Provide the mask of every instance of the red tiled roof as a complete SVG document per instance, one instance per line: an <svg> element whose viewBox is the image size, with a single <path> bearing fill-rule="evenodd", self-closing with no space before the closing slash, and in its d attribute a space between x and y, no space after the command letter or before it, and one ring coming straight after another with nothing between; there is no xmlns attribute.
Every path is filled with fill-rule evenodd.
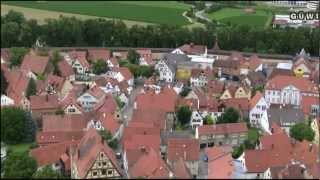
<svg viewBox="0 0 320 180"><path fill-rule="evenodd" d="M166 112L165 112L161 110L154 109L146 111L137 109L138 110L134 110L130 123L133 122L139 122L147 124L151 124L155 127L157 127L163 130L165 129L166 121Z"/></svg>
<svg viewBox="0 0 320 180"><path fill-rule="evenodd" d="M305 59L301 57L302 58L300 58L297 60L296 61L293 65L293 69L294 69L300 65L300 64L304 64L311 72L313 68L312 66L313 65L309 63L311 62L305 60Z"/></svg>
<svg viewBox="0 0 320 180"><path fill-rule="evenodd" d="M103 143L104 142L100 135L98 133L96 129L89 129L80 141L79 146L78 144L77 150L73 157L73 160L77 168L78 174L80 178L85 178L89 170L92 166L100 152L103 152L111 162L113 166L121 176L123 173L117 161L114 153L111 149L107 144Z"/></svg>
<svg viewBox="0 0 320 180"><path fill-rule="evenodd" d="M182 158L178 158L180 159L175 162L174 162L172 166L173 166L172 169L174 173L174 177L176 178L183 179L192 179L192 176L185 162Z"/></svg>
<svg viewBox="0 0 320 180"><path fill-rule="evenodd" d="M176 161L180 158L183 158L184 161L195 161L199 160L200 147L199 142L197 139L189 139L175 138L172 138L168 139L167 153L167 157L169 161Z"/></svg>
<svg viewBox="0 0 320 180"><path fill-rule="evenodd" d="M155 150L159 151L160 149L160 136L158 135L148 135L134 134L136 135L132 135L132 137L128 140L124 141L124 148L125 150L130 149L139 149L143 147L147 147L152 148Z"/></svg>
<svg viewBox="0 0 320 180"><path fill-rule="evenodd" d="M106 94L101 88L96 85L94 86L87 91L88 93L95 97L95 98L100 99L104 98Z"/></svg>
<svg viewBox="0 0 320 180"><path fill-rule="evenodd" d="M77 59L80 64L84 67L86 68L90 68L90 66L87 60L86 55L87 53L84 51L71 51L70 53L69 51L70 58L73 60Z"/></svg>
<svg viewBox="0 0 320 180"><path fill-rule="evenodd" d="M250 109L250 104L248 98L233 98L224 100L223 101L226 106L226 108L232 107L238 110L245 111L251 110Z"/></svg>
<svg viewBox="0 0 320 180"><path fill-rule="evenodd" d="M230 179L235 167L233 165L233 159L231 155L232 150L232 146L222 146L218 147L206 148L206 154L208 157L208 178L211 179Z"/></svg>
<svg viewBox="0 0 320 180"><path fill-rule="evenodd" d="M109 83L114 86L118 84L118 81L115 79L108 77L100 77L102 76L98 77L95 81L96 85L101 87L105 86Z"/></svg>
<svg viewBox="0 0 320 180"><path fill-rule="evenodd" d="M305 141L301 142L297 141L293 141L289 138L285 132L279 133L267 136L268 137L262 137L260 142L263 144L261 150L245 150L245 159L246 167L248 172L264 172L268 167L273 166L282 166L288 164L292 160L296 160L301 162L305 164L311 164L317 162L319 159L318 153L319 151L318 147L313 144L312 143L310 147L310 142Z"/></svg>
<svg viewBox="0 0 320 180"><path fill-rule="evenodd" d="M7 93L8 97L12 98L14 100L15 104L19 104L23 97L25 93L30 79L27 76L23 71L17 70L12 71L8 72L7 80L8 84Z"/></svg>
<svg viewBox="0 0 320 180"><path fill-rule="evenodd" d="M259 102L262 97L263 99L263 94L259 91L257 91L255 95L250 101L250 109L254 108L258 102Z"/></svg>
<svg viewBox="0 0 320 180"><path fill-rule="evenodd" d="M276 76L267 82L265 90L266 89L271 90L279 90L287 86L292 85L299 89L300 91L305 92L315 93L318 94L318 88L315 84L308 80L304 78L294 77L296 76L289 76L279 75L277 76Z"/></svg>
<svg viewBox="0 0 320 180"><path fill-rule="evenodd" d="M92 61L94 62L100 59L103 59L101 60L107 61L111 56L111 54L109 50L105 49L88 49L88 58Z"/></svg>
<svg viewBox="0 0 320 180"><path fill-rule="evenodd" d="M249 59L249 64L250 62L249 66L250 70L254 71L254 70L258 68L262 63L261 59L256 55L252 55Z"/></svg>
<svg viewBox="0 0 320 180"><path fill-rule="evenodd" d="M67 152L70 146L73 146L77 144L79 142L77 141L64 141L64 142L48 145L49 146L40 147L33 149L30 151L31 155L35 158L39 167L53 164L59 161L61 156Z"/></svg>
<svg viewBox="0 0 320 180"><path fill-rule="evenodd" d="M80 131L85 129L87 125L87 120L80 114L67 114L67 115L60 116L62 115L44 115L43 118L43 130L44 132L61 131Z"/></svg>
<svg viewBox="0 0 320 180"><path fill-rule="evenodd" d="M99 115L100 114L104 114L102 113L109 114L114 114L117 110L117 104L115 100L111 94L107 94L104 98L104 99L100 101L100 102L96 104L94 108L94 112Z"/></svg>
<svg viewBox="0 0 320 180"><path fill-rule="evenodd" d="M76 90L75 89L71 89L73 90L70 90L66 96L59 102L63 109L67 108L70 105L72 105L82 113L84 113L84 110L77 102Z"/></svg>
<svg viewBox="0 0 320 180"><path fill-rule="evenodd" d="M314 105L318 105L318 106L320 105L320 101L319 97L309 96L302 96L301 103L301 107L305 115L310 115L311 111L311 106Z"/></svg>
<svg viewBox="0 0 320 180"><path fill-rule="evenodd" d="M50 132L37 132L36 139L37 143L40 145L45 145L62 142L67 141L76 141L81 139L84 134L84 131L54 131Z"/></svg>
<svg viewBox="0 0 320 180"><path fill-rule="evenodd" d="M245 58L243 57L242 53L241 53L237 51L233 51L230 56L229 56L227 60L232 61L239 61L241 65L242 60L243 62Z"/></svg>
<svg viewBox="0 0 320 180"><path fill-rule="evenodd" d="M184 44L183 46L179 47L180 50L188 54L201 54L205 53L205 50L206 46L202 45L195 45L192 43L188 44Z"/></svg>
<svg viewBox="0 0 320 180"><path fill-rule="evenodd" d="M121 67L118 69L120 73L124 76L125 81L127 81L133 78L133 76L129 69L125 67Z"/></svg>
<svg viewBox="0 0 320 180"><path fill-rule="evenodd" d="M135 135L155 135L160 137L160 129L155 127L152 128L143 126L141 127L133 126L135 127L127 126L129 127L125 127L123 131L122 143L126 142L127 141L131 141L132 136Z"/></svg>
<svg viewBox="0 0 320 180"><path fill-rule="evenodd" d="M169 178L170 171L168 166L167 165L160 156L158 152L151 148L152 149L146 149L145 152L129 170L130 178L142 177L149 178Z"/></svg>
<svg viewBox="0 0 320 180"><path fill-rule="evenodd" d="M118 130L120 128L120 124L119 123L114 117L112 114L102 114L99 119L102 121L102 126L110 132L111 132L112 135L116 135L115 134Z"/></svg>
<svg viewBox="0 0 320 180"><path fill-rule="evenodd" d="M197 78L201 75L203 75L207 77L208 78L212 77L213 74L211 69L208 68L204 70L202 69L192 69L191 71L191 75L193 78Z"/></svg>
<svg viewBox="0 0 320 180"><path fill-rule="evenodd" d="M42 74L44 73L49 62L49 56L39 56L34 53L30 52L31 53L26 54L24 58L23 59L22 63L20 67L21 70L30 71L31 71L37 74Z"/></svg>
<svg viewBox="0 0 320 180"><path fill-rule="evenodd" d="M145 94L141 94L137 96L136 101L138 110L139 109L145 110L154 109L160 109L166 112L174 112L175 110L175 108L177 96L176 92L171 88L167 88L162 89L160 93L158 94L153 93L155 92L146 92Z"/></svg>
<svg viewBox="0 0 320 180"><path fill-rule="evenodd" d="M38 96L34 95L36 96L30 96L30 100L31 110L35 110L50 109L58 109L60 105L59 106L59 101L57 96L55 95L44 95Z"/></svg>
<svg viewBox="0 0 320 180"><path fill-rule="evenodd" d="M208 81L208 85L204 88L208 88L207 89L208 94L212 96L212 95L221 94L223 93L224 89L224 83L219 81L217 81L211 80L213 81Z"/></svg>
<svg viewBox="0 0 320 180"><path fill-rule="evenodd" d="M49 74L51 75L48 75L47 79L47 83L51 85L52 85L57 88L58 91L61 91L65 81L65 79L59 76L53 75L54 74Z"/></svg>
<svg viewBox="0 0 320 180"><path fill-rule="evenodd" d="M63 60L58 63L58 67L60 72L60 75L63 77L68 77L75 74L73 69L71 65L70 65L64 60Z"/></svg>
<svg viewBox="0 0 320 180"><path fill-rule="evenodd" d="M200 137L202 135L215 134L225 134L240 133L244 133L248 132L248 129L246 123L227 123L225 124L219 124L209 125L205 125L198 127L198 131Z"/></svg>

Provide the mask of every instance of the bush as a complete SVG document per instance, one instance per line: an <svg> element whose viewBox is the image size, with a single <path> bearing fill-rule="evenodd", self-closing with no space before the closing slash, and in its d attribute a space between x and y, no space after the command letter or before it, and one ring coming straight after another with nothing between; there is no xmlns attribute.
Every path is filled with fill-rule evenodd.
<svg viewBox="0 0 320 180"><path fill-rule="evenodd" d="M296 124L290 128L290 136L297 140L301 141L305 140L312 141L314 138L315 134L311 127L309 126L305 123L298 123Z"/></svg>
<svg viewBox="0 0 320 180"><path fill-rule="evenodd" d="M177 117L180 124L181 123L182 126L186 125L190 122L191 118L192 112L188 106L180 106L177 113Z"/></svg>
<svg viewBox="0 0 320 180"><path fill-rule="evenodd" d="M16 66L20 66L25 55L29 50L29 49L21 47L13 47L11 48L10 49L10 67Z"/></svg>

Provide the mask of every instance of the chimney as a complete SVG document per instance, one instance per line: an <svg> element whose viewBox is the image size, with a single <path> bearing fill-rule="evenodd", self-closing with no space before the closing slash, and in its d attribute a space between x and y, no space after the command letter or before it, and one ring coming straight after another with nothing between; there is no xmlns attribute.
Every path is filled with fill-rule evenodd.
<svg viewBox="0 0 320 180"><path fill-rule="evenodd" d="M80 159L80 150L78 148L77 153L78 159Z"/></svg>
<svg viewBox="0 0 320 180"><path fill-rule="evenodd" d="M311 152L313 148L313 146L310 142L309 147L309 152Z"/></svg>
<svg viewBox="0 0 320 180"><path fill-rule="evenodd" d="M141 152L144 152L145 154L146 150L146 147L144 145L140 147Z"/></svg>
<svg viewBox="0 0 320 180"><path fill-rule="evenodd" d="M187 153L188 152L184 151L184 160L187 160Z"/></svg>

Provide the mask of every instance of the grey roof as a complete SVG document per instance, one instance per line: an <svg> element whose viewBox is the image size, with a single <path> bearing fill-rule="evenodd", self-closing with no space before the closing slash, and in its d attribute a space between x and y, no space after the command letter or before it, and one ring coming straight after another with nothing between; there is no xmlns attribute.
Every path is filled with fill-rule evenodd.
<svg viewBox="0 0 320 180"><path fill-rule="evenodd" d="M280 107L280 105L271 105L269 109L267 111L269 122L271 125L271 122L275 122L281 126L289 126L285 124L294 124L299 123L304 121L304 114L301 108L297 106L292 106L288 105Z"/></svg>
<svg viewBox="0 0 320 180"><path fill-rule="evenodd" d="M162 56L162 59L164 59L166 64L167 64L171 71L174 72L176 71L177 67L178 64L182 64L190 62L190 58L187 55L183 54L177 54L167 53Z"/></svg>

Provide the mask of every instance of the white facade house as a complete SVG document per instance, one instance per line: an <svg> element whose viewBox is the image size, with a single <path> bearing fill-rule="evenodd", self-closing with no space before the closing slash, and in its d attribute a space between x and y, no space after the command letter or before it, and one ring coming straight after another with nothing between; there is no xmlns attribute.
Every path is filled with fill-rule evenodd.
<svg viewBox="0 0 320 180"><path fill-rule="evenodd" d="M207 85L208 83L208 79L206 75L205 74L201 74L198 76L191 76L190 81L191 86L195 86L202 87Z"/></svg>
<svg viewBox="0 0 320 180"><path fill-rule="evenodd" d="M207 115L211 116L211 117L214 121L215 123L217 119L220 115L221 117L222 112L214 111L216 112L211 111L211 112L207 110L193 110L192 113L190 122L190 126L195 129L196 128L203 125L203 121L204 119Z"/></svg>
<svg viewBox="0 0 320 180"><path fill-rule="evenodd" d="M266 101L270 104L285 104L300 105L301 99L301 94L299 89L294 86L290 85L280 90L266 90L265 93L265 97Z"/></svg>
<svg viewBox="0 0 320 180"><path fill-rule="evenodd" d="M267 103L261 93L259 93L255 95L250 102L250 110L249 114L250 124L255 127L261 128L265 131L268 132L269 130L269 123L267 118L262 116L266 116L268 107L269 107Z"/></svg>
<svg viewBox="0 0 320 180"><path fill-rule="evenodd" d="M183 51L178 48L174 50L170 53L175 54L185 54Z"/></svg>
<svg viewBox="0 0 320 180"><path fill-rule="evenodd" d="M160 60L156 65L156 70L158 70L160 77L159 79L170 83L174 81L175 73L171 67L170 69L167 63L166 64L164 60Z"/></svg>
<svg viewBox="0 0 320 180"><path fill-rule="evenodd" d="M7 96L3 94L1 96L1 106L7 106L14 105L14 100Z"/></svg>

